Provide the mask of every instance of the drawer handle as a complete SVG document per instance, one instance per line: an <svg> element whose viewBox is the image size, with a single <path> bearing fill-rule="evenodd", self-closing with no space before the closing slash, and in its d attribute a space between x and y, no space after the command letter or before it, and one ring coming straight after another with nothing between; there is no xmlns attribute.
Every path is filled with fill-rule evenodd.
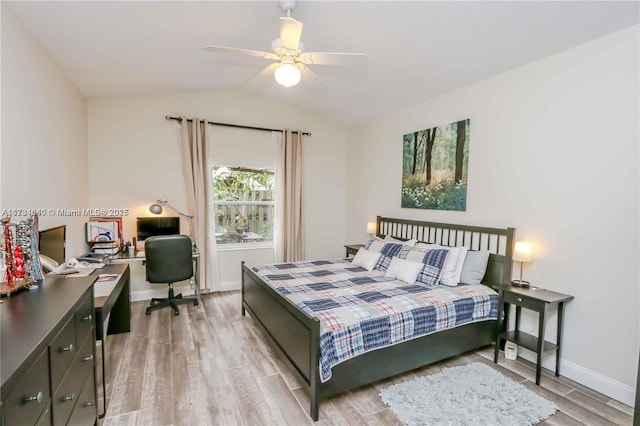
<svg viewBox="0 0 640 426"><path fill-rule="evenodd" d="M518 297L517 301L518 299L518 302L522 302L524 300L522 298Z"/></svg>
<svg viewBox="0 0 640 426"><path fill-rule="evenodd" d="M94 318L93 317L90 313L89 315L83 317L82 320L85 321L90 321Z"/></svg>
<svg viewBox="0 0 640 426"><path fill-rule="evenodd" d="M85 361L93 361L94 357L93 358L93 354L92 354L88 356L83 358L82 360Z"/></svg>
<svg viewBox="0 0 640 426"><path fill-rule="evenodd" d="M71 344L67 347L62 347L60 348L60 352L73 352L74 350L74 346L75 345Z"/></svg>
<svg viewBox="0 0 640 426"><path fill-rule="evenodd" d="M75 399L75 395L73 394L69 395L71 396L65 396L61 398L61 401L64 402L69 401L73 401Z"/></svg>
<svg viewBox="0 0 640 426"><path fill-rule="evenodd" d="M29 396L24 398L24 401L25 403L35 401L38 403L42 402L43 396L42 392L38 392L36 396Z"/></svg>
<svg viewBox="0 0 640 426"><path fill-rule="evenodd" d="M90 407L95 405L95 401L90 401L89 403L88 401L85 405L86 407Z"/></svg>

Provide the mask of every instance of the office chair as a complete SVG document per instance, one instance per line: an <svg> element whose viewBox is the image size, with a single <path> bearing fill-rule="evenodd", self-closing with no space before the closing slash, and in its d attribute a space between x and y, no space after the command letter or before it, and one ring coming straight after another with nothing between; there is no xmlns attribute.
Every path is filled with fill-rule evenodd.
<svg viewBox="0 0 640 426"><path fill-rule="evenodd" d="M191 303L198 306L198 300L194 298L183 298L182 294L174 295L173 283L191 278L194 272L192 254L192 239L185 235L170 235L166 236L155 236L145 239L146 278L149 283L158 283L169 284L168 298L152 298L150 304L146 309L146 314L150 315L151 311L165 307L170 306L174 309L176 315L180 314L178 304Z"/></svg>

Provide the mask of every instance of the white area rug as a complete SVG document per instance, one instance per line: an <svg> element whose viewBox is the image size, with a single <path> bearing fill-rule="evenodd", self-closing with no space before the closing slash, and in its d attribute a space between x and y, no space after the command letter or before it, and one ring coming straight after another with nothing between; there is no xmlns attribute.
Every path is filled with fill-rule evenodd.
<svg viewBox="0 0 640 426"><path fill-rule="evenodd" d="M383 400L405 425L485 425L496 426L533 425L551 416L558 408L555 404L537 395L522 385L506 377L483 363L473 363L467 365L444 369L439 373L418 378L383 389L380 394Z"/></svg>

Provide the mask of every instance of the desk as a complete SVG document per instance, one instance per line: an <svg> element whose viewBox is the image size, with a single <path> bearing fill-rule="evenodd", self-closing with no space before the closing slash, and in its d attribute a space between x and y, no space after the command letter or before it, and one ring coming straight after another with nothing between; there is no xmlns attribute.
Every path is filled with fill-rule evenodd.
<svg viewBox="0 0 640 426"><path fill-rule="evenodd" d="M144 263L146 259L144 250L137 250L135 255L131 256L127 253L123 252L111 256L111 260L112 264L119 264L139 261ZM199 305L202 303L200 295L199 274L199 264L200 252L194 244L192 253L192 257L194 264L194 276L193 274L195 296L197 297ZM111 273L106 271L100 273Z"/></svg>
<svg viewBox="0 0 640 426"><path fill-rule="evenodd" d="M104 331L103 329L104 321L111 312L112 314L108 323L107 335L125 333L130 331L131 312L130 299L130 277L129 266L126 264L109 264L102 268L95 271L91 276L96 278L101 274L116 274L121 275L113 288L107 296L102 296L101 287L109 285L113 286L113 282L109 281L103 282L94 282L96 296L95 298L96 328L96 339L101 341L104 337Z"/></svg>
<svg viewBox="0 0 640 426"><path fill-rule="evenodd" d="M130 295L130 276L129 265L125 264L109 264L100 269L96 269L91 276L95 280L99 274L116 274L120 275L114 287L113 281L94 282L94 290L97 295L94 299L94 304L96 323L96 340L101 340L102 360L103 413L98 417L102 418L106 412L105 354L105 346L104 321L109 316L109 321L106 335L125 333L130 331L131 314ZM111 290L103 291L105 286L113 287ZM106 296L101 295L108 292Z"/></svg>

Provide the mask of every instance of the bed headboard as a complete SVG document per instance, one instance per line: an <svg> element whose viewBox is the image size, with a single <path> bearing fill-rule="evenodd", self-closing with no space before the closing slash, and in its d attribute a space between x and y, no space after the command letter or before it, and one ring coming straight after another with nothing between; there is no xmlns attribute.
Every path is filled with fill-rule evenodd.
<svg viewBox="0 0 640 426"><path fill-rule="evenodd" d="M509 283L511 279L512 258L515 234L515 228L495 228L430 222L390 218L377 216L377 236L383 238L387 235L402 240L416 239L421 242L453 247L458 246L465 246L470 250L488 250L490 254L486 272L482 283L488 285Z"/></svg>

